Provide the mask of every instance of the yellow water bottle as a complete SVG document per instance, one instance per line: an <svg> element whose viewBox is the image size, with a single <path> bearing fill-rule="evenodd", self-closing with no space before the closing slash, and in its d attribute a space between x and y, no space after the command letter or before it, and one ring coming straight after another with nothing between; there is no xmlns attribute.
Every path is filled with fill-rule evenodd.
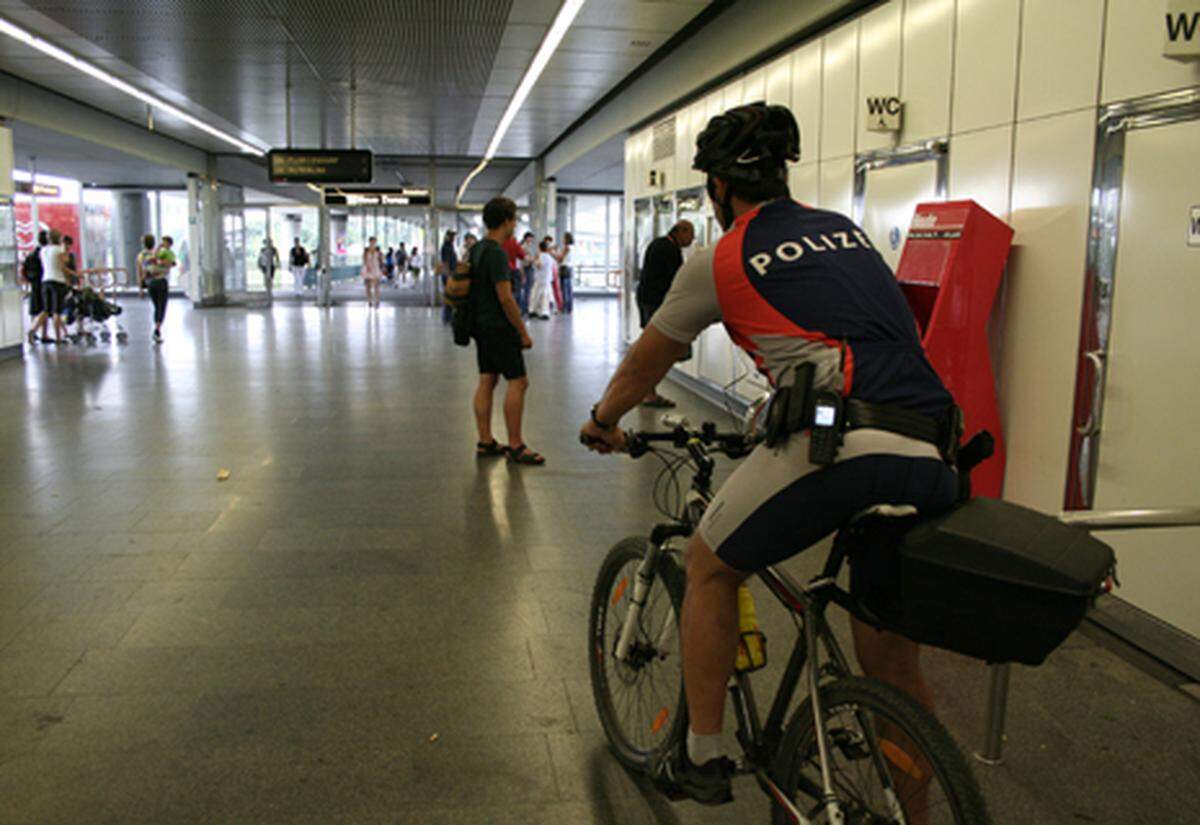
<svg viewBox="0 0 1200 825"><path fill-rule="evenodd" d="M739 639L736 667L737 671L744 673L755 671L766 665L766 638L758 626L754 601L748 586L742 583L738 590L738 605Z"/></svg>

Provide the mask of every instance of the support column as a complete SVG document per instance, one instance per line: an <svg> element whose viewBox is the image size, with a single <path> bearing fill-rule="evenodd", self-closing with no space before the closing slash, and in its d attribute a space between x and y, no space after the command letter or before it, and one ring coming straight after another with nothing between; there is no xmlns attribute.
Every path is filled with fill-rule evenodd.
<svg viewBox="0 0 1200 825"><path fill-rule="evenodd" d="M552 177L548 178L544 177L544 164L543 160L537 160L535 171L535 185L531 205L533 231L539 244L544 236L557 237L557 191L556 180Z"/></svg>
<svg viewBox="0 0 1200 825"><path fill-rule="evenodd" d="M151 231L150 212L147 201L147 194L140 192L122 192L117 195L116 210L116 243L114 266L125 269L127 286L137 284L136 258L142 247L142 237ZM182 244L183 239L177 239L177 244Z"/></svg>
<svg viewBox="0 0 1200 825"><path fill-rule="evenodd" d="M193 176L188 179L190 262L186 293L196 307L216 306L222 304L225 298L224 280L221 266L222 258L221 218L216 179Z"/></svg>
<svg viewBox="0 0 1200 825"><path fill-rule="evenodd" d="M317 288L316 302L318 306L327 307L332 306L331 250L333 234L331 225L332 219L328 206L321 206L319 213L319 224L317 274Z"/></svg>

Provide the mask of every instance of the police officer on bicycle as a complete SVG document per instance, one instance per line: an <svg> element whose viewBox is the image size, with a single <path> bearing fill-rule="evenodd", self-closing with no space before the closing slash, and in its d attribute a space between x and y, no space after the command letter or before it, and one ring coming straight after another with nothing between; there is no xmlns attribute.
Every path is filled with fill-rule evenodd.
<svg viewBox="0 0 1200 825"><path fill-rule="evenodd" d="M799 160L801 136L789 109L758 103L735 108L713 118L699 137L693 167L707 174L707 193L725 234L714 246L695 252L681 268L664 302L626 356L581 431L585 441L601 453L623 449L626 436L616 425L663 377L707 326L721 320L735 343L748 353L774 389L767 443L759 445L720 488L687 547L687 588L681 618L684 681L690 725L685 745L661 757L652 772L661 789L711 805L731 800L731 767L721 743L725 690L734 668L738 638L737 587L755 571L787 559L837 530L855 515L877 504L913 505L926 515L948 509L957 498L957 477L950 465L961 426L951 397L926 358L911 311L892 272L861 229L844 215L803 205L789 198L786 163ZM854 620L853 632L858 661L867 675L898 686L930 708L933 700L921 673L916 643Z"/></svg>

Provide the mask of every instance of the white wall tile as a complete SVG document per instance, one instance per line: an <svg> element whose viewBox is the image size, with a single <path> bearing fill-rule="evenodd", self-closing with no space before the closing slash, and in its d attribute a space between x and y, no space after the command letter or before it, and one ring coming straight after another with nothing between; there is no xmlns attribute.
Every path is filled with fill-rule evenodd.
<svg viewBox="0 0 1200 825"><path fill-rule="evenodd" d="M952 131L958 133L1012 122L1017 78L1017 54L1021 0L958 0Z"/></svg>
<svg viewBox="0 0 1200 825"><path fill-rule="evenodd" d="M1102 99L1105 103L1167 91L1200 84L1200 61L1182 62L1162 56L1164 41L1163 3L1149 3L1145 0L1108 0Z"/></svg>
<svg viewBox="0 0 1200 825"><path fill-rule="evenodd" d="M954 0L907 0L904 17L902 49L901 96L905 103L902 142L908 143L949 134L950 125L950 95L952 76L955 5Z"/></svg>
<svg viewBox="0 0 1200 825"><path fill-rule="evenodd" d="M1056 511L1062 504L1072 417L1079 328L1082 300L1092 172L1093 112L1086 110L1017 125L1011 222L1017 232L1007 274L1002 356L998 371L1002 419L1009 458L1004 497L1042 510Z"/></svg>
<svg viewBox="0 0 1200 825"><path fill-rule="evenodd" d="M751 73L744 79L741 97L742 104L765 100L766 92L765 86L766 80L766 73L765 69L760 69Z"/></svg>
<svg viewBox="0 0 1200 825"><path fill-rule="evenodd" d="M822 80L822 41L818 40L797 50L792 58L791 107L800 127L802 160L817 161L820 155L821 94Z"/></svg>
<svg viewBox="0 0 1200 825"><path fill-rule="evenodd" d="M901 0L894 0L862 16L858 50L859 72L859 93L853 104L859 109L856 151L861 152L893 146L894 138L892 134L866 131L866 121L861 112L866 97L886 97L899 95L901 24L903 5Z"/></svg>
<svg viewBox="0 0 1200 825"><path fill-rule="evenodd" d="M767 69L766 74L765 99L768 104L790 106L791 102L791 56L786 56L771 64Z"/></svg>
<svg viewBox="0 0 1200 825"><path fill-rule="evenodd" d="M838 212L850 216L852 208L854 168L854 159L852 155L836 159L822 160L820 164L820 200L818 204L821 208Z"/></svg>
<svg viewBox="0 0 1200 825"><path fill-rule="evenodd" d="M821 141L820 150L822 159L851 154L855 151L854 140L855 134L857 91L857 55L858 21L841 27L824 38L821 130Z"/></svg>
<svg viewBox="0 0 1200 825"><path fill-rule="evenodd" d="M820 202L820 165L815 162L802 164L795 164L789 170L789 186L792 198L808 206L817 206Z"/></svg>
<svg viewBox="0 0 1200 825"><path fill-rule="evenodd" d="M1098 90L1101 32L1104 0L1024 0L1018 94L1018 116L1020 120L1065 112L1096 104Z"/></svg>
<svg viewBox="0 0 1200 825"><path fill-rule="evenodd" d="M1009 212L1013 126L1006 125L952 137L949 153L949 199L972 199L1003 220L1008 220Z"/></svg>

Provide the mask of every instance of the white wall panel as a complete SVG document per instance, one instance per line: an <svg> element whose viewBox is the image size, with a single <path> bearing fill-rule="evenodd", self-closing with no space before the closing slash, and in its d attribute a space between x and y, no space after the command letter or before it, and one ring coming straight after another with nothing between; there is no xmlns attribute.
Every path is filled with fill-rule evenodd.
<svg viewBox="0 0 1200 825"><path fill-rule="evenodd" d="M690 118L689 133L691 141L687 156L688 162L687 185L692 186L703 185L705 181L705 175L701 172L691 169L691 163L695 153L695 142L697 138L707 125L710 117L709 112L709 100L698 101L690 110Z"/></svg>
<svg viewBox="0 0 1200 825"><path fill-rule="evenodd" d="M1095 104L1097 98L1101 34L1104 0L1024 0L1018 100L1018 120L1066 112Z"/></svg>
<svg viewBox="0 0 1200 825"><path fill-rule="evenodd" d="M823 160L820 164L820 201L818 205L822 208L838 212L849 216L852 208L854 167L853 155L838 159Z"/></svg>
<svg viewBox="0 0 1200 825"><path fill-rule="evenodd" d="M954 79L952 132L956 133L1010 123L1013 119L1017 78L1017 56L1021 0L959 0L958 9Z"/></svg>
<svg viewBox="0 0 1200 825"><path fill-rule="evenodd" d="M908 143L949 134L950 126L950 94L952 78L955 0L907 0L903 23L901 97L905 104L902 142Z"/></svg>
<svg viewBox="0 0 1200 825"><path fill-rule="evenodd" d="M771 64L766 71L765 99L768 104L791 106L791 56L786 56Z"/></svg>
<svg viewBox="0 0 1200 825"><path fill-rule="evenodd" d="M816 161L820 156L820 138L823 49L823 41L817 41L799 49L792 58L791 107L800 127L802 159Z"/></svg>
<svg viewBox="0 0 1200 825"><path fill-rule="evenodd" d="M722 111L726 111L737 106L741 105L744 85L743 79L739 78L731 81L722 88Z"/></svg>
<svg viewBox="0 0 1200 825"><path fill-rule="evenodd" d="M854 141L855 133L857 93L857 58L858 22L841 27L824 38L823 70L822 75L821 158L832 158L852 154L855 150Z"/></svg>
<svg viewBox="0 0 1200 825"><path fill-rule="evenodd" d="M1005 125L964 135L957 135L952 138L949 153L949 191L951 199L971 198L1003 220L1008 220L1009 212L1013 126Z"/></svg>
<svg viewBox="0 0 1200 825"><path fill-rule="evenodd" d="M750 103L765 100L766 94L766 73L765 69L760 69L751 73L744 79L741 97L742 103Z"/></svg>
<svg viewBox="0 0 1200 825"><path fill-rule="evenodd" d="M1105 103L1167 91L1200 84L1200 60L1188 63L1163 57L1163 3L1149 3L1145 0L1108 0L1102 99Z"/></svg>
<svg viewBox="0 0 1200 825"><path fill-rule="evenodd" d="M693 156L694 136L690 130L692 120L691 116L694 108L704 105L700 102L675 113L675 148L673 160L673 174L668 180L668 188L672 190L687 187L691 177L691 161Z"/></svg>
<svg viewBox="0 0 1200 825"><path fill-rule="evenodd" d="M789 170L789 185L792 198L806 205L817 206L820 202L820 164L815 163L795 164Z"/></svg>
<svg viewBox="0 0 1200 825"><path fill-rule="evenodd" d="M853 104L861 111L857 120L858 128L856 151L861 152L889 147L895 142L892 134L866 131L866 120L860 115L866 97L886 97L899 95L902 0L893 0L867 14L861 18L858 56L859 66L859 92Z"/></svg>
<svg viewBox="0 0 1200 825"><path fill-rule="evenodd" d="M1093 112L1087 110L1017 125L1011 225L1017 230L1007 275L1002 354L998 372L1002 420L1009 450L1005 498L1053 513L1062 505L1072 414L1092 171Z"/></svg>

